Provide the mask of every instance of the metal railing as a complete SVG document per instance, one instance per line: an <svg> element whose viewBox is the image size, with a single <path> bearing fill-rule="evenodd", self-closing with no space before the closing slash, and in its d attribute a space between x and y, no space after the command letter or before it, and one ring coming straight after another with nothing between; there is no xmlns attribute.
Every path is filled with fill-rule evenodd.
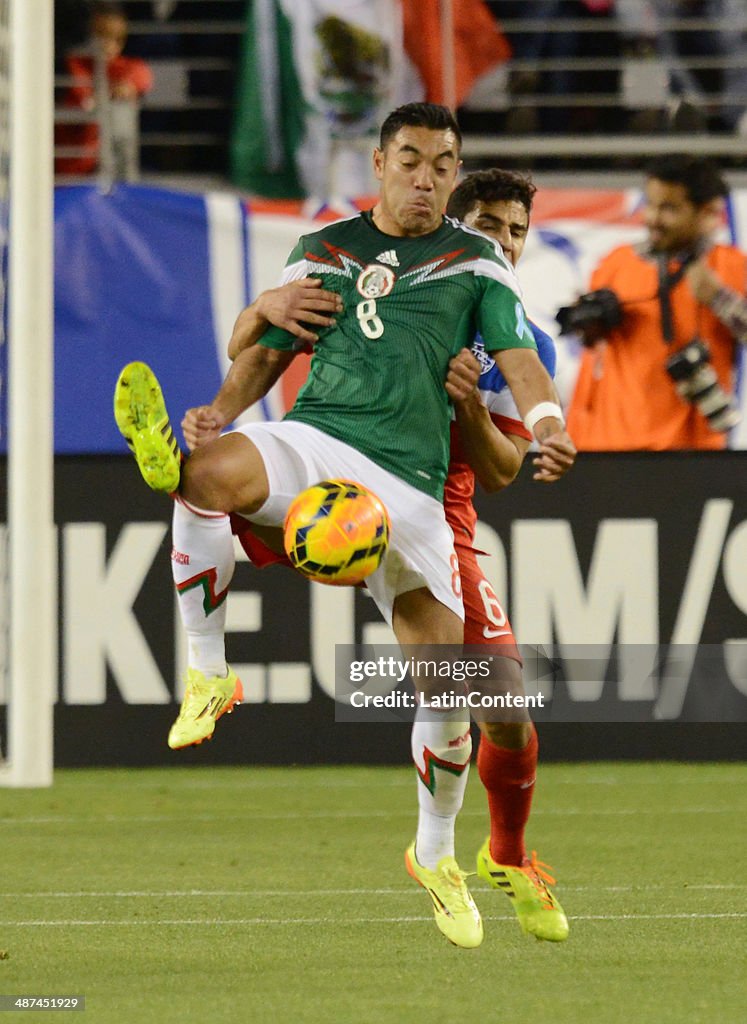
<svg viewBox="0 0 747 1024"><path fill-rule="evenodd" d="M517 2L513 0L488 0L490 8L513 49L512 59L474 92L460 114L465 133L465 156L477 163L501 157L539 168L584 169L592 158L598 166L606 161L613 167L657 154L683 150L710 154L737 168L747 165L747 4L742 0L705 0L697 8L672 0L618 0L594 16L580 16L585 3ZM576 16L560 17L559 12L575 9Z"/></svg>
<svg viewBox="0 0 747 1024"><path fill-rule="evenodd" d="M140 156L139 119L139 102L135 100L116 100L111 98L106 72L106 64L103 54L95 47L90 47L90 54L93 64L93 95L90 107L56 105L54 114L55 126L95 126L95 135L84 138L73 144L56 139L54 150L56 165L55 179L57 183L72 183L89 180L93 172L102 188L109 188L114 181L135 181L139 178ZM71 172L58 169L65 158L82 159L93 164L91 173ZM82 82L71 75L57 75L55 79L55 90L63 94L72 87L80 88Z"/></svg>
<svg viewBox="0 0 747 1024"><path fill-rule="evenodd" d="M180 0L171 7L178 15L159 21L154 14L155 4L134 1L124 5L130 17L126 53L145 58L153 74L154 88L139 101L111 101L103 62L96 60L96 83L94 104L89 111L64 106L65 89L77 83L67 76L58 76L55 81L58 100L55 119L58 124L96 124L99 136L98 157L95 174L102 183L115 179L136 180L142 167L145 172L186 173L204 171L225 176L239 45L246 27L244 15L245 0L200 0L200 19L184 17L198 0ZM56 145L56 157L90 156L91 146ZM91 174L56 174L59 183L91 180ZM168 16L168 5L162 5Z"/></svg>
<svg viewBox="0 0 747 1024"><path fill-rule="evenodd" d="M747 5L744 0L706 0L700 5L729 15L686 17L677 0L616 0L605 15L562 17L552 12L570 7L542 0L486 0L513 49L514 57L481 83L459 113L465 136L464 155L472 166L499 159L541 170L569 170L629 166L651 155L683 149L715 155L731 168L747 168ZM187 17L196 0L182 0L171 8L175 20L155 20L153 4L134 0L126 6L131 14L129 52L146 58L154 74L155 87L138 107L112 103L105 88L98 88L93 116L101 132L101 175L136 177L139 155L145 172L226 174L240 42L247 27L243 0L199 0L200 19ZM441 0L443 7L453 7L460 0ZM63 121L72 114L58 111Z"/></svg>

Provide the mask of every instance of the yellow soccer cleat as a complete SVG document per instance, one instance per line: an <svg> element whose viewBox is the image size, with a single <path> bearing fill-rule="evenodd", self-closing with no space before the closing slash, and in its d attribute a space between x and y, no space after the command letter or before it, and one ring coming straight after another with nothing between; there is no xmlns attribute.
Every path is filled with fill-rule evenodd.
<svg viewBox="0 0 747 1024"><path fill-rule="evenodd" d="M405 851L405 864L408 872L428 893L433 903L435 920L438 928L454 945L464 948L476 948L483 942L483 928L481 916L465 883L466 873L460 870L455 859L449 856L440 860L434 872L418 864L415 853L415 841Z"/></svg>
<svg viewBox="0 0 747 1024"><path fill-rule="evenodd" d="M521 866L498 864L490 855L490 840L488 836L477 855L477 874L494 888L503 891L511 899L522 929L527 934L535 935L537 939L559 942L565 940L569 933L569 925L564 910L548 886L555 884L555 880L546 870L548 866L537 860L536 851L532 852L531 861Z"/></svg>
<svg viewBox="0 0 747 1024"><path fill-rule="evenodd" d="M169 493L178 489L181 466L181 454L169 420L160 386L152 370L145 363L133 362L124 367L117 381L114 397L114 414L117 425L134 455L142 475L149 487L154 490Z"/></svg>
<svg viewBox="0 0 747 1024"><path fill-rule="evenodd" d="M201 672L189 667L187 675L187 686L180 712L169 733L168 744L172 749L179 749L191 745L196 745L212 737L217 720L225 713L230 713L235 705L243 700L243 687L235 672L229 668L227 677L223 678L214 676L208 678Z"/></svg>

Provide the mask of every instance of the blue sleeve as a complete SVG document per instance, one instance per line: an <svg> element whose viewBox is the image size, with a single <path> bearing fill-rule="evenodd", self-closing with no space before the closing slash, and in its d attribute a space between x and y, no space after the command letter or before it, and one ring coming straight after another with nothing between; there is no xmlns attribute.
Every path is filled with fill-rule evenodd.
<svg viewBox="0 0 747 1024"><path fill-rule="evenodd" d="M555 344L551 336L544 331L534 323L530 321L530 326L534 336L540 358L543 364L552 378L554 378L556 370L557 356Z"/></svg>
<svg viewBox="0 0 747 1024"><path fill-rule="evenodd" d="M483 340L478 333L473 346L473 352L481 363L482 371L478 386L479 390L499 394L507 385L505 379L495 363L493 358L485 352ZM556 367L556 351L554 342L550 335L530 321L529 325L534 337L540 359L550 376L554 378Z"/></svg>

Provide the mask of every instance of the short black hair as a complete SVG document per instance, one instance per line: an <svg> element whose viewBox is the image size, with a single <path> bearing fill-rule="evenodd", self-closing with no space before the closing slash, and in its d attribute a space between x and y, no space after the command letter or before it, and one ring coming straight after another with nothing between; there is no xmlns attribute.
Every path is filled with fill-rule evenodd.
<svg viewBox="0 0 747 1024"><path fill-rule="evenodd" d="M537 189L529 176L518 172L496 168L470 173L457 187L451 195L446 210L447 214L460 220L464 219L478 202L517 201L523 205L529 218L535 193Z"/></svg>
<svg viewBox="0 0 747 1024"><path fill-rule="evenodd" d="M390 113L383 122L380 133L380 147L382 151L388 143L402 127L423 127L433 130L451 130L455 135L457 142L457 149L461 151L462 139L461 132L454 116L449 108L438 104L414 102L399 107Z"/></svg>
<svg viewBox="0 0 747 1024"><path fill-rule="evenodd" d="M647 176L670 184L679 184L684 187L691 202L696 206L701 206L716 198L728 196L728 187L717 165L708 158L683 154L670 154L657 157L649 163L646 170Z"/></svg>

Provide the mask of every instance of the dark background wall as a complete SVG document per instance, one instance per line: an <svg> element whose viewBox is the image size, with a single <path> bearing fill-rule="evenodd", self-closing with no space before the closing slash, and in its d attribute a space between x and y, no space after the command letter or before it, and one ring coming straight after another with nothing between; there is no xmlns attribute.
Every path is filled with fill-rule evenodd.
<svg viewBox="0 0 747 1024"><path fill-rule="evenodd" d="M505 495L478 498L482 541L493 548L492 571L497 593L506 595L519 640L553 649L558 668L553 685L560 720L541 723L540 736L545 759L642 758L737 759L747 752L747 674L741 661L741 638L747 635L747 453L582 455L572 475L550 488L533 483L529 465ZM241 666L249 702L218 726L215 741L196 750L170 752L164 739L177 710L176 685L183 657L169 567L170 502L148 491L129 457L57 457L56 508L60 557L60 683L56 717L56 760L59 765L230 763L398 763L409 758L408 723L335 722L334 682L330 674L335 644L384 639L373 602L348 589L313 587L289 571L237 565L228 640L228 660ZM678 681L682 698L665 720L655 720L662 679L632 695L615 675L621 652L638 643L668 645L673 641L698 649L685 678ZM579 700L567 659L571 644L601 644L611 655L601 700Z"/></svg>

